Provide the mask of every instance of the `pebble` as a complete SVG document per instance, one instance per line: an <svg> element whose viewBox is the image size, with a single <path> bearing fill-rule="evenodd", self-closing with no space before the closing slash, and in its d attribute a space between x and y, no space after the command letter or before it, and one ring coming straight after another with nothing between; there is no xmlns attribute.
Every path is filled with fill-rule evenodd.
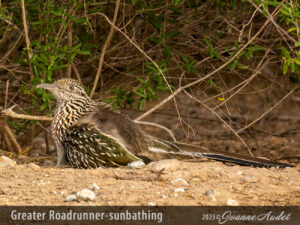
<svg viewBox="0 0 300 225"><path fill-rule="evenodd" d="M246 182L247 182L254 179L256 177L252 176L247 176L249 177L245 177L242 179Z"/></svg>
<svg viewBox="0 0 300 225"><path fill-rule="evenodd" d="M66 198L67 203L68 202L75 201L77 200L77 196L75 195L68 195Z"/></svg>
<svg viewBox="0 0 300 225"><path fill-rule="evenodd" d="M178 185L183 186L181 185L188 186L189 185L187 181L182 178L178 178L176 179L171 181L171 184L176 185Z"/></svg>
<svg viewBox="0 0 300 225"><path fill-rule="evenodd" d="M161 160L156 162L150 163L149 166L152 172L159 172L163 170L164 173L174 171L179 169L181 165L179 161L180 160L174 159L164 159L166 160Z"/></svg>
<svg viewBox="0 0 300 225"><path fill-rule="evenodd" d="M88 189L83 189L80 191L78 191L76 195L78 200L91 201L95 199L95 193L92 191Z"/></svg>
<svg viewBox="0 0 300 225"><path fill-rule="evenodd" d="M238 206L239 204L236 200L232 199L228 199L227 201L227 205L230 206Z"/></svg>
<svg viewBox="0 0 300 225"><path fill-rule="evenodd" d="M148 202L148 205L151 206L155 206L157 205L153 202Z"/></svg>
<svg viewBox="0 0 300 225"><path fill-rule="evenodd" d="M135 161L130 163L129 162L127 166L130 168L141 168L145 166L145 163L144 162L140 160L141 161Z"/></svg>
<svg viewBox="0 0 300 225"><path fill-rule="evenodd" d="M237 175L242 175L243 173L240 169L238 172L237 170Z"/></svg>
<svg viewBox="0 0 300 225"><path fill-rule="evenodd" d="M176 193L181 192L185 192L185 188L175 188L174 191Z"/></svg>
<svg viewBox="0 0 300 225"><path fill-rule="evenodd" d="M91 189L94 191L98 191L100 189L98 185L95 183L94 182L91 186Z"/></svg>
<svg viewBox="0 0 300 225"><path fill-rule="evenodd" d="M16 167L16 165L17 165L15 161L5 156L1 156L0 159L0 167L4 167L2 168L9 167Z"/></svg>
<svg viewBox="0 0 300 225"><path fill-rule="evenodd" d="M212 201L216 201L216 195L214 190L209 190L207 191L203 194L211 198Z"/></svg>

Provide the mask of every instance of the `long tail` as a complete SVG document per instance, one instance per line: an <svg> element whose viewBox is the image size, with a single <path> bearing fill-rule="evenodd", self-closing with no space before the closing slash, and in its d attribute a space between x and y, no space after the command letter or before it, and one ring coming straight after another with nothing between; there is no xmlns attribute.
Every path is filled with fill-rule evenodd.
<svg viewBox="0 0 300 225"><path fill-rule="evenodd" d="M184 143L167 141L156 139L154 146L148 149L152 152L166 154L173 154L178 156L182 156L194 158L202 157L224 162L229 162L241 165L265 168L277 167L282 168L293 167L292 165L281 163L276 162L258 158L246 156L234 153L228 153L220 151L211 150L198 146Z"/></svg>

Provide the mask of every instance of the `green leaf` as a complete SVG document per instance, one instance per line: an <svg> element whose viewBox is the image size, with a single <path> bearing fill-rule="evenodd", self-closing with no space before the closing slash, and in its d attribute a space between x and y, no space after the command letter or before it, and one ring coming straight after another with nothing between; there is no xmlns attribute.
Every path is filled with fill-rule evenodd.
<svg viewBox="0 0 300 225"><path fill-rule="evenodd" d="M181 1L182 0L173 0L173 1L176 7Z"/></svg>
<svg viewBox="0 0 300 225"><path fill-rule="evenodd" d="M76 23L82 24L86 22L86 18L81 18L77 20L76 19Z"/></svg>
<svg viewBox="0 0 300 225"><path fill-rule="evenodd" d="M80 50L79 49L78 54L85 55L89 55L92 53L88 50Z"/></svg>
<svg viewBox="0 0 300 225"><path fill-rule="evenodd" d="M151 87L147 87L147 90L154 96L155 96L155 92L153 91Z"/></svg>
<svg viewBox="0 0 300 225"><path fill-rule="evenodd" d="M291 70L291 72L295 72L295 65L294 61L292 62L291 62L289 66Z"/></svg>
<svg viewBox="0 0 300 225"><path fill-rule="evenodd" d="M168 46L164 48L162 52L165 57L169 57L170 55L171 48L172 47Z"/></svg>
<svg viewBox="0 0 300 225"><path fill-rule="evenodd" d="M294 62L299 65L300 65L300 60L296 59L295 58Z"/></svg>
<svg viewBox="0 0 300 225"><path fill-rule="evenodd" d="M286 57L287 61L289 59L291 59L291 57L288 51L283 47L281 48L282 54Z"/></svg>
<svg viewBox="0 0 300 225"><path fill-rule="evenodd" d="M58 16L62 16L63 14L64 9L63 9L59 11L50 10L50 14L51 13L54 15Z"/></svg>
<svg viewBox="0 0 300 225"><path fill-rule="evenodd" d="M143 107L145 103L146 99L144 97L138 104L138 109L141 110L142 110Z"/></svg>
<svg viewBox="0 0 300 225"><path fill-rule="evenodd" d="M286 74L288 70L288 63L286 63L288 62L284 63L283 68L283 74Z"/></svg>
<svg viewBox="0 0 300 225"><path fill-rule="evenodd" d="M59 70L60 69L65 68L69 65L67 64L62 64L64 65L55 66L51 68L52 71Z"/></svg>
<svg viewBox="0 0 300 225"><path fill-rule="evenodd" d="M161 41L161 39L153 37L151 37L147 38L148 41L154 44L159 44Z"/></svg>
<svg viewBox="0 0 300 225"><path fill-rule="evenodd" d="M187 63L188 62L188 58L182 53L179 52L179 57L180 55L181 60Z"/></svg>
<svg viewBox="0 0 300 225"><path fill-rule="evenodd" d="M40 107L40 111L41 109L42 111L46 109L48 106L48 102L44 102Z"/></svg>
<svg viewBox="0 0 300 225"><path fill-rule="evenodd" d="M295 43L295 47L300 47L300 41Z"/></svg>
<svg viewBox="0 0 300 225"><path fill-rule="evenodd" d="M139 77L135 78L143 84L147 83L146 82L145 80Z"/></svg>
<svg viewBox="0 0 300 225"><path fill-rule="evenodd" d="M206 45L206 46L211 47L212 47L212 44L208 38L206 38L203 34L203 39Z"/></svg>
<svg viewBox="0 0 300 225"><path fill-rule="evenodd" d="M291 28L287 31L290 32L296 31L297 28Z"/></svg>
<svg viewBox="0 0 300 225"><path fill-rule="evenodd" d="M247 48L249 49L247 50L256 51L265 51L265 48L260 46L251 46Z"/></svg>
<svg viewBox="0 0 300 225"><path fill-rule="evenodd" d="M75 16L73 16L69 13L66 13L67 19L68 17L71 21L75 22L77 20L73 17Z"/></svg>
<svg viewBox="0 0 300 225"><path fill-rule="evenodd" d="M139 96L143 98L146 98L145 94L144 94L142 90L142 93L140 89L136 90L133 90L134 93Z"/></svg>
<svg viewBox="0 0 300 225"><path fill-rule="evenodd" d="M180 34L181 32L177 30L177 31L172 32L165 35L166 37L167 38L171 38Z"/></svg>

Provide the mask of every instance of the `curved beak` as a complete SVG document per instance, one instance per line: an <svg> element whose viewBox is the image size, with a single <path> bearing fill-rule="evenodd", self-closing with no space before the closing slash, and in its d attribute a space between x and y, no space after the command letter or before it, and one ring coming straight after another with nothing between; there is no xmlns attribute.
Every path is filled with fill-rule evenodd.
<svg viewBox="0 0 300 225"><path fill-rule="evenodd" d="M53 90L57 88L55 84L43 83L38 85L37 84L36 88L41 88L49 90Z"/></svg>

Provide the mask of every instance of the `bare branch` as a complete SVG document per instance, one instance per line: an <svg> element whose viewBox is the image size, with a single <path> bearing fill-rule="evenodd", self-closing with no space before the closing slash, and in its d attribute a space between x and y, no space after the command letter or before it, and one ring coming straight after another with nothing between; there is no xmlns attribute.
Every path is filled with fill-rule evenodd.
<svg viewBox="0 0 300 225"><path fill-rule="evenodd" d="M93 97L96 88L100 77L101 75L104 58L106 50L110 43L115 29L114 28L117 18L119 9L120 1L121 0L117 0L116 3L113 19L111 27L108 35L103 46L100 56L99 63L95 79L93 85L90 95L90 97Z"/></svg>
<svg viewBox="0 0 300 225"><path fill-rule="evenodd" d="M52 117L44 116L35 116L23 114L19 114L14 112L13 109L16 106L14 106L10 108L2 111L1 113L5 115L6 116L17 119L33 120L42 121L52 121L53 119Z"/></svg>
<svg viewBox="0 0 300 225"><path fill-rule="evenodd" d="M186 95L200 104L209 111L213 114L221 121L222 121L227 128L229 128L229 129L243 144L247 149L249 153L253 158L254 156L250 149L243 139L240 136L226 121L217 113L212 109L205 104L201 101L196 98L188 93L185 89L184 92Z"/></svg>
<svg viewBox="0 0 300 225"><path fill-rule="evenodd" d="M139 121L135 120L134 122L141 125L147 125L160 128L161 129L166 131L170 136L173 140L174 141L176 141L176 139L172 131L166 127L156 123L143 121Z"/></svg>

